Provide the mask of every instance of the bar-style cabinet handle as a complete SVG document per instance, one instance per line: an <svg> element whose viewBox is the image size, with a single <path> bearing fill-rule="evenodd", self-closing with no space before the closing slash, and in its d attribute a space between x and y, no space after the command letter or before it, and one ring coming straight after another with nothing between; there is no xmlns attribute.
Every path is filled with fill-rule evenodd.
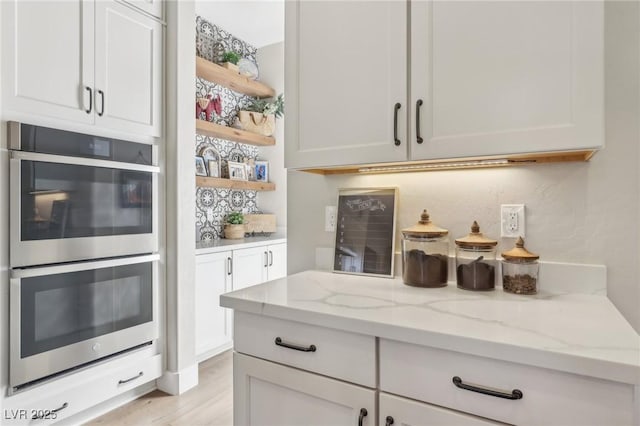
<svg viewBox="0 0 640 426"><path fill-rule="evenodd" d="M397 124L398 118L398 111L401 107L401 103L396 103L394 106L394 125L393 123L394 129L394 143L397 147L398 146L402 143L401 142L398 138Z"/></svg>
<svg viewBox="0 0 640 426"><path fill-rule="evenodd" d="M359 415L358 426L362 426L363 425L364 417L368 416L368 412L366 408L361 408Z"/></svg>
<svg viewBox="0 0 640 426"><path fill-rule="evenodd" d="M455 386L462 389L483 394L501 398L505 399L514 400L523 399L523 394L521 390L514 389L510 392L502 392L487 388L463 383L462 379L457 376L453 376L452 380Z"/></svg>
<svg viewBox="0 0 640 426"><path fill-rule="evenodd" d="M264 251L264 267L268 267L269 266L269 262L268 251Z"/></svg>
<svg viewBox="0 0 640 426"><path fill-rule="evenodd" d="M135 376L127 379L123 379L118 381L118 385L120 385L128 383L137 379L143 376L144 373L141 371Z"/></svg>
<svg viewBox="0 0 640 426"><path fill-rule="evenodd" d="M97 109L96 107L96 109L98 116L102 116L104 112L104 104L105 106L104 99L104 92L101 90L97 90L97 94L100 95L101 101L101 107L99 112Z"/></svg>
<svg viewBox="0 0 640 426"><path fill-rule="evenodd" d="M57 413L67 408L69 404L66 402L64 402L63 405L55 409L49 411L43 410L39 410L37 411L42 411L42 413L35 414L32 416L32 420L36 420L45 418L48 415Z"/></svg>
<svg viewBox="0 0 640 426"><path fill-rule="evenodd" d="M232 259L233 258L229 257L227 259L227 267L228 265L227 271L228 269L227 275L232 275L233 266Z"/></svg>
<svg viewBox="0 0 640 426"><path fill-rule="evenodd" d="M92 112L93 104L93 92L91 88L87 86L85 86L85 90L89 92L89 108L84 110L88 114L90 114Z"/></svg>
<svg viewBox="0 0 640 426"><path fill-rule="evenodd" d="M418 99L416 103L416 136L417 142L418 144L422 144L424 140L423 139L420 135L420 108L423 104L423 100L422 99Z"/></svg>
<svg viewBox="0 0 640 426"><path fill-rule="evenodd" d="M280 337L276 337L275 340L275 344L278 346L284 347L286 348L304 352L315 352L317 349L315 345L311 345L307 347L302 346L284 342Z"/></svg>
<svg viewBox="0 0 640 426"><path fill-rule="evenodd" d="M273 254L271 250L269 250L269 266L273 266Z"/></svg>
<svg viewBox="0 0 640 426"><path fill-rule="evenodd" d="M387 416L385 420L385 426L390 426L394 424L394 420L392 416Z"/></svg>

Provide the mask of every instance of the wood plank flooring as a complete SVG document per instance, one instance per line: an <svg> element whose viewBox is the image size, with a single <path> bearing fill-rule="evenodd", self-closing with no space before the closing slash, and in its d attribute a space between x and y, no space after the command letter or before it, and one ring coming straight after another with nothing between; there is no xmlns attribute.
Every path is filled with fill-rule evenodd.
<svg viewBox="0 0 640 426"><path fill-rule="evenodd" d="M94 426L108 426L112 425L125 426L151 425L192 426L206 425L217 426L231 426L233 413L232 370L232 350L227 351L199 364L199 385L179 396L172 396L156 390L119 408L93 420L85 425Z"/></svg>

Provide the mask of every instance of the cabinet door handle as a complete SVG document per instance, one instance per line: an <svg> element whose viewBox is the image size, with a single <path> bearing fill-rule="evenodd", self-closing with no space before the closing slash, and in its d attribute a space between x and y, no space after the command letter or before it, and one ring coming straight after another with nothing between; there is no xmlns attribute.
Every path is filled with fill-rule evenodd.
<svg viewBox="0 0 640 426"><path fill-rule="evenodd" d="M297 345L284 342L282 340L280 337L276 337L275 342L276 345L295 350L305 352L315 352L317 348L313 344L307 347Z"/></svg>
<svg viewBox="0 0 640 426"><path fill-rule="evenodd" d="M96 109L98 116L102 116L104 112L104 92L101 90L97 90L97 94L100 95L101 103L101 107L99 112L97 109L96 107Z"/></svg>
<svg viewBox="0 0 640 426"><path fill-rule="evenodd" d="M366 408L361 408L360 410L358 422L358 426L362 426L363 424L364 419L368 414L368 412Z"/></svg>
<svg viewBox="0 0 640 426"><path fill-rule="evenodd" d="M85 90L89 92L89 108L84 110L88 114L90 114L92 112L93 104L93 92L91 88L87 86L85 86Z"/></svg>
<svg viewBox="0 0 640 426"><path fill-rule="evenodd" d="M385 426L390 426L394 424L394 420L392 416L387 416L386 419Z"/></svg>
<svg viewBox="0 0 640 426"><path fill-rule="evenodd" d="M269 250L269 266L273 266L273 254L271 250Z"/></svg>
<svg viewBox="0 0 640 426"><path fill-rule="evenodd" d="M418 99L416 103L416 130L417 142L418 144L422 144L424 140L423 139L420 135L420 108L423 104L423 103L422 99Z"/></svg>
<svg viewBox="0 0 640 426"><path fill-rule="evenodd" d="M136 376L126 379L118 381L118 385L120 385L128 383L137 379L143 376L144 374L141 370Z"/></svg>
<svg viewBox="0 0 640 426"><path fill-rule="evenodd" d="M401 103L396 103L394 107L394 125L393 123L394 129L394 142L396 146L400 146L401 142L398 138L397 131L398 111L401 107Z"/></svg>
<svg viewBox="0 0 640 426"><path fill-rule="evenodd" d="M232 275L233 265L232 259L233 258L229 257L227 259L227 267L228 265L227 271L228 269L227 275Z"/></svg>
<svg viewBox="0 0 640 426"><path fill-rule="evenodd" d="M32 416L32 420L44 419L46 417L59 412L67 408L69 403L65 402L64 402L62 406L58 407L57 409L49 410L39 410L37 411L42 411L35 414Z"/></svg>
<svg viewBox="0 0 640 426"><path fill-rule="evenodd" d="M264 263L264 267L268 267L269 265L268 266L269 261L268 260L268 253L266 250L264 253L265 258L264 256L265 261Z"/></svg>
<svg viewBox="0 0 640 426"><path fill-rule="evenodd" d="M521 390L515 389L510 392L501 392L486 388L463 383L462 379L457 376L453 376L452 380L455 386L462 389L483 394L501 398L506 399L514 400L523 399L523 394Z"/></svg>

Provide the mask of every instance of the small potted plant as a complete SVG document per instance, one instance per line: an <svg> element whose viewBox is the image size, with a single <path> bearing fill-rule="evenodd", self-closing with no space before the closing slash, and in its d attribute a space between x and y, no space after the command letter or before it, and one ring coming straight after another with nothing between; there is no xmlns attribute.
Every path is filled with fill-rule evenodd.
<svg viewBox="0 0 640 426"><path fill-rule="evenodd" d="M239 68L237 64L241 58L239 54L235 52L231 51L226 51L223 55L222 59L222 63L221 65L225 68L239 73Z"/></svg>
<svg viewBox="0 0 640 426"><path fill-rule="evenodd" d="M227 239L240 239L244 238L245 232L244 217L241 212L232 212L227 215L224 227L224 237Z"/></svg>
<svg viewBox="0 0 640 426"><path fill-rule="evenodd" d="M281 94L275 98L269 99L257 99L252 101L249 105L246 110L239 110L238 115L237 124L241 129L267 136L272 136L275 126L275 119L283 116L284 112L284 96Z"/></svg>

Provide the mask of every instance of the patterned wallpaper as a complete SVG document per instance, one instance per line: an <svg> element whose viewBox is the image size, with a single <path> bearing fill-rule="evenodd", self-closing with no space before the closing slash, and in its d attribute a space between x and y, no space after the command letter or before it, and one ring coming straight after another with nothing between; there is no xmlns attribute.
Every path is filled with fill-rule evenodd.
<svg viewBox="0 0 640 426"><path fill-rule="evenodd" d="M245 213L259 213L257 192L249 190L233 190L221 188L211 188L197 187L196 192L196 241L203 241L222 238L224 217L231 211L241 211ZM256 61L256 48L248 44L199 16L196 19L196 51L197 55L213 62L219 62L223 53L228 50L236 51L246 58ZM211 93L214 99L218 94L222 101L222 112L220 117L215 117L214 121L219 124L228 125L234 122L238 110L247 105L252 98L248 96L231 91L225 87L196 78L196 97L203 97ZM202 149L212 145L220 154L221 160L241 161L245 158L258 158L258 148L254 146L200 135L196 135L195 146L195 155L199 155Z"/></svg>

